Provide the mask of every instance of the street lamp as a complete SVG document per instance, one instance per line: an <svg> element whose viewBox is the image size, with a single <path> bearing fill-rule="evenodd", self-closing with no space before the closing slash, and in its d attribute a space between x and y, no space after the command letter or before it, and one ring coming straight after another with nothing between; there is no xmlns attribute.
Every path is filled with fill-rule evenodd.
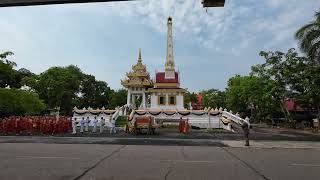
<svg viewBox="0 0 320 180"><path fill-rule="evenodd" d="M225 1L226 0L202 0L203 7L224 7Z"/></svg>

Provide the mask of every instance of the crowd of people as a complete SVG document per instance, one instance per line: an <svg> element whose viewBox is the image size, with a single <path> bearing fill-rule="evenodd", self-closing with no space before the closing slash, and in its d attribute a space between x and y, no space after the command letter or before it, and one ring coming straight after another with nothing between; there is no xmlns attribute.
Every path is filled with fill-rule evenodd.
<svg viewBox="0 0 320 180"><path fill-rule="evenodd" d="M48 135L52 135L66 133L70 132L72 128L72 123L70 118L61 116L58 118L51 116L13 116L9 117L5 117L7 118L0 119L0 134L7 135L32 135L37 134Z"/></svg>
<svg viewBox="0 0 320 180"><path fill-rule="evenodd" d="M9 116L11 117L0 118L0 135L53 135L69 133L76 134L78 133L83 134L84 132L88 132L97 133L97 132L102 133L104 132L106 123L104 118L99 119L96 117L90 120L88 116L86 119L84 117L80 119L61 116L58 118L54 116ZM111 133L109 134L116 133L115 120L111 118L110 123L111 127L109 127Z"/></svg>
<svg viewBox="0 0 320 180"><path fill-rule="evenodd" d="M99 128L99 132L100 134L104 132L106 126L106 122L107 120L102 117L99 120L96 115L91 121L89 117L85 118L85 117L80 118L80 120L77 120L77 118L72 118L72 134L77 134L77 126L80 126L80 131L78 131L82 134L85 132L89 132L89 127L91 123L92 127L92 133L97 133L97 129ZM110 134L116 133L115 120L116 119L112 118L110 120L110 127L108 127L110 130Z"/></svg>

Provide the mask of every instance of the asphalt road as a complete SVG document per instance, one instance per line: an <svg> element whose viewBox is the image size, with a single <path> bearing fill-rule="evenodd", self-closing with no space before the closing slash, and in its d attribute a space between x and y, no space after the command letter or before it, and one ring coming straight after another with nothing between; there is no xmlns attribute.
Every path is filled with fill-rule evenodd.
<svg viewBox="0 0 320 180"><path fill-rule="evenodd" d="M144 138L175 139L201 139L224 140L243 140L243 133L234 133L230 131L223 130L219 130L210 132L206 132L205 130L197 130L191 129L188 134L182 134L175 128L161 128L156 135L152 135L142 134L138 135L134 135L119 131L115 134L111 134L107 131L101 134L99 133L86 132L83 134L78 133L74 135L70 133L60 134L55 134L53 137L78 137L85 138L89 137L102 138L132 138L136 139L139 138L146 139ZM320 134L307 133L303 133L303 131L291 130L283 130L275 128L255 128L251 130L249 136L251 140L269 140L292 141L307 141L320 142ZM45 136L40 134L36 134L31 138L36 137L42 137L53 138L50 136ZM18 136L13 136L19 138L30 137L24 132L23 134ZM8 137L0 133L0 143L2 137Z"/></svg>
<svg viewBox="0 0 320 180"><path fill-rule="evenodd" d="M83 179L105 179L115 180L118 179L173 179L178 180L219 179L250 179L254 180L263 179L285 179L296 180L318 179L320 176L320 149L272 149L250 148L213 147L199 146L155 146L133 145L69 144L14 143L4 143L0 145L0 180L33 179L68 179L72 180Z"/></svg>

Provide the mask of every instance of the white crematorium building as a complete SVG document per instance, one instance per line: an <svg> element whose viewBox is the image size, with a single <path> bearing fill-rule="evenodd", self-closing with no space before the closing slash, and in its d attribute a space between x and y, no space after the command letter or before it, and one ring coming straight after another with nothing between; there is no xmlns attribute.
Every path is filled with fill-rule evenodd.
<svg viewBox="0 0 320 180"><path fill-rule="evenodd" d="M180 73L176 71L175 67L173 45L172 20L169 16L167 23L167 46L165 66L165 72L156 72L155 77L152 81L150 78L150 76L144 64L142 64L141 51L139 51L139 55L137 64L133 65L131 71L126 74L126 79L122 80L121 83L128 91L127 98L127 106L129 106L140 109L157 110L184 110L184 95L186 90L180 87Z"/></svg>

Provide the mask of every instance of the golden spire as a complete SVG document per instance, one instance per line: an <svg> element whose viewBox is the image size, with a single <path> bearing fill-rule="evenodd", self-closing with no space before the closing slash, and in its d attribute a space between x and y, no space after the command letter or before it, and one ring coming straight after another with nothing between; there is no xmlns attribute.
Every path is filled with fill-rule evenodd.
<svg viewBox="0 0 320 180"><path fill-rule="evenodd" d="M141 63L142 61L141 52L141 48L139 48L139 52L138 61L139 62Z"/></svg>
<svg viewBox="0 0 320 180"><path fill-rule="evenodd" d="M127 78L123 80L121 80L121 84L125 87L152 87L153 85L153 83L151 79L150 78L149 73L146 68L146 67L142 62L141 49L139 48L138 62L136 64L132 65L132 69L130 72L126 73Z"/></svg>

